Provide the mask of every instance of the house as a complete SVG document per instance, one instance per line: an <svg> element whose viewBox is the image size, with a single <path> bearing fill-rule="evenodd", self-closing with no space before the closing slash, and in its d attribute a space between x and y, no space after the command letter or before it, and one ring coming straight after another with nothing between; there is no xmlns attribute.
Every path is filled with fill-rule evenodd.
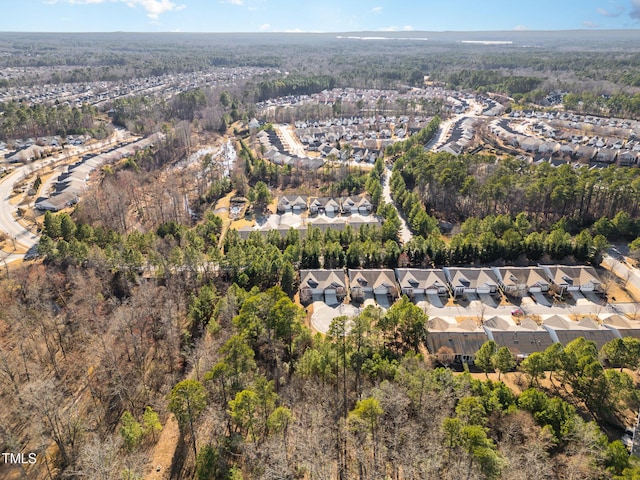
<svg viewBox="0 0 640 480"><path fill-rule="evenodd" d="M284 196L279 199L277 206L278 213L296 213L298 214L307 209L307 197L303 196Z"/></svg>
<svg viewBox="0 0 640 480"><path fill-rule="evenodd" d="M574 157L578 160L587 161L591 161L596 155L597 151L594 147L585 145L579 145L576 149L574 153Z"/></svg>
<svg viewBox="0 0 640 480"><path fill-rule="evenodd" d="M400 287L401 293L413 298L414 297L421 294L425 295L429 294L433 295L448 296L448 290L446 277L443 271L438 269L395 269L396 278Z"/></svg>
<svg viewBox="0 0 640 480"><path fill-rule="evenodd" d="M536 138L530 137L526 137L520 141L520 148L527 152L534 152L538 151L539 147L543 142Z"/></svg>
<svg viewBox="0 0 640 480"><path fill-rule="evenodd" d="M256 118L252 118L248 124L249 129L253 132L254 131L258 130L260 127L260 123Z"/></svg>
<svg viewBox="0 0 640 480"><path fill-rule="evenodd" d="M315 227L320 229L323 233L329 230L333 230L340 231L344 230L347 224L346 219L341 217L337 217L319 216L319 217L312 219L308 221L307 225Z"/></svg>
<svg viewBox="0 0 640 480"><path fill-rule="evenodd" d="M629 337L634 337L640 339L640 322L628 320L628 319L618 314L614 314L602 321L603 326L611 330L617 338Z"/></svg>
<svg viewBox="0 0 640 480"><path fill-rule="evenodd" d="M540 267L492 267L498 279L500 287L506 294L520 294L548 292L550 284L546 277L545 271Z"/></svg>
<svg viewBox="0 0 640 480"><path fill-rule="evenodd" d="M461 145L457 142L449 142L438 149L439 152L445 152L457 156L461 154L463 150L463 146Z"/></svg>
<svg viewBox="0 0 640 480"><path fill-rule="evenodd" d="M635 165L638 160L638 156L637 152L627 150L619 153L618 156L618 162L620 166L628 166Z"/></svg>
<svg viewBox="0 0 640 480"><path fill-rule="evenodd" d="M531 353L543 351L554 343L548 331L540 326L531 319L523 319L519 326L499 317L492 317L484 323L483 327L486 332L489 339L494 341L500 346L507 347L516 358L521 359L528 357Z"/></svg>
<svg viewBox="0 0 640 480"><path fill-rule="evenodd" d="M345 296L347 291L344 271L340 269L330 270L323 270L317 269L315 270L300 270L300 301L303 303L310 303L311 301L319 299L329 305L341 303Z"/></svg>
<svg viewBox="0 0 640 480"><path fill-rule="evenodd" d="M427 348L432 355L437 355L445 347L452 351L456 362L463 363L472 363L478 350L488 339L486 332L472 320L466 320L460 323L454 324L437 317L428 320L428 325Z"/></svg>
<svg viewBox="0 0 640 480"><path fill-rule="evenodd" d="M69 191L64 191L49 198L38 199L35 204L36 208L43 211L52 211L56 212L73 205L77 203L79 199L76 193Z"/></svg>
<svg viewBox="0 0 640 480"><path fill-rule="evenodd" d="M614 163L618 154L617 150L608 148L600 148L596 155L595 160L596 162L607 163Z"/></svg>
<svg viewBox="0 0 640 480"><path fill-rule="evenodd" d="M586 292L600 291L602 287L597 273L593 267L581 266L541 265L542 268L546 274L547 278L555 288L561 295L565 292L579 291Z"/></svg>
<svg viewBox="0 0 640 480"><path fill-rule="evenodd" d="M617 337L612 330L601 326L589 318L584 318L578 322L569 320L558 315L555 315L544 321L543 326L549 333L553 341L558 342L566 346L567 344L576 339L582 337L587 340L595 342L598 350L606 343Z"/></svg>
<svg viewBox="0 0 640 480"><path fill-rule="evenodd" d="M577 148L575 145L571 144L563 144L560 148L560 155L569 157L573 156Z"/></svg>
<svg viewBox="0 0 640 480"><path fill-rule="evenodd" d="M333 198L329 197L320 197L312 200L309 204L309 209L310 213L314 214L323 213L330 216L338 214L341 212L341 207L339 202Z"/></svg>
<svg viewBox="0 0 640 480"><path fill-rule="evenodd" d="M497 293L499 281L495 273L489 268L465 268L445 267L443 270L455 296L459 296L465 294L493 294Z"/></svg>
<svg viewBox="0 0 640 480"><path fill-rule="evenodd" d="M368 214L373 210L373 206L371 202L364 196L349 196L342 200L342 208L344 213L355 213Z"/></svg>
<svg viewBox="0 0 640 480"><path fill-rule="evenodd" d="M396 298L398 295L398 289L396 285L394 270L388 269L371 269L363 270L349 269L348 274L351 294L351 298L358 301L362 301L367 297L386 296Z"/></svg>
<svg viewBox="0 0 640 480"><path fill-rule="evenodd" d="M32 144L26 147L25 149L21 150L6 158L7 163L13 163L28 162L40 158L44 155L44 150L42 147Z"/></svg>

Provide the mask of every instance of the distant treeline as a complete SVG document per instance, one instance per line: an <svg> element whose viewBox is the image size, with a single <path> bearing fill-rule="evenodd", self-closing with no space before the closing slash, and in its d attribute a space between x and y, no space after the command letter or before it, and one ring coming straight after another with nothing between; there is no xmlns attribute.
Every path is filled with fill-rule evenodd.
<svg viewBox="0 0 640 480"><path fill-rule="evenodd" d="M640 118L640 93L630 94L620 91L610 96L600 95L594 93L590 91L586 91L581 93L569 93L563 98L563 103L566 109L583 113L597 115L601 115L636 119ZM640 86L640 75L636 80Z"/></svg>
<svg viewBox="0 0 640 480"><path fill-rule="evenodd" d="M320 92L327 89L333 89L336 85L336 79L330 76L317 76L308 77L298 76L291 76L280 79L267 80L259 83L257 86L256 101L262 101L273 98L290 95L308 95Z"/></svg>
<svg viewBox="0 0 640 480"><path fill-rule="evenodd" d="M0 103L0 140L4 141L56 135L64 137L69 134L73 135L88 134L95 138L104 138L107 134L105 127L96 123L97 109L86 105L80 108L72 107L66 105L48 106L37 104L29 106L21 103L13 102Z"/></svg>
<svg viewBox="0 0 640 480"><path fill-rule="evenodd" d="M471 89L481 91L487 91L504 93L509 95L529 93L539 87L544 82L542 78L530 76L507 76L492 70L472 70L466 69L458 72L451 73L443 77L446 82L451 88L458 89Z"/></svg>

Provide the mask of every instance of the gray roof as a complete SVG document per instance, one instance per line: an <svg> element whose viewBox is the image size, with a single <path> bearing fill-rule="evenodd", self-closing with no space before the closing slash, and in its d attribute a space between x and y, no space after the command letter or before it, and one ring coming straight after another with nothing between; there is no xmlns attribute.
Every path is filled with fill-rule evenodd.
<svg viewBox="0 0 640 480"><path fill-rule="evenodd" d="M459 324L450 324L439 318L434 318L429 321L429 332L427 336L427 345L428 349L431 354L436 354L441 347L447 347L453 350L455 355L473 357L480 348L488 339L486 332L472 321L468 320Z"/></svg>
<svg viewBox="0 0 640 480"><path fill-rule="evenodd" d="M515 325L505 320L498 317L494 317L485 322L484 327L496 343L500 346L505 346L510 350L512 354L518 357L525 357L534 352L543 351L554 343L548 331L540 327L533 321L529 319L524 319L520 325Z"/></svg>
<svg viewBox="0 0 640 480"><path fill-rule="evenodd" d="M314 270L300 270L300 288L322 289L324 290L330 288L346 288L345 274L343 270L339 269L328 270L316 269Z"/></svg>
<svg viewBox="0 0 640 480"><path fill-rule="evenodd" d="M396 288L395 276L393 270L389 269L371 269L363 270L349 269L348 274L349 274L350 288L372 288L374 289L383 286L390 288Z"/></svg>
<svg viewBox="0 0 640 480"><path fill-rule="evenodd" d="M589 318L585 318L577 322L569 320L558 315L555 315L544 321L544 325L547 330L553 330L560 343L565 345L578 338L582 337L596 343L599 350L603 345L617 337L611 330L599 325Z"/></svg>
<svg viewBox="0 0 640 480"><path fill-rule="evenodd" d="M499 283L498 279L494 272L489 268L462 268L448 267L444 269L448 277L453 288L460 288L475 289L484 286L488 286L497 287Z"/></svg>
<svg viewBox="0 0 640 480"><path fill-rule="evenodd" d="M539 267L509 267L494 268L494 271L498 274L498 278L503 286L508 287L519 287L523 285L529 288L534 287L537 285L550 285L545 271Z"/></svg>
<svg viewBox="0 0 640 480"><path fill-rule="evenodd" d="M591 283L595 286L601 284L599 277L596 271L593 267L585 266L544 265L541 267L548 273L547 277L554 283L558 285L575 286L580 287Z"/></svg>
<svg viewBox="0 0 640 480"><path fill-rule="evenodd" d="M447 281L444 272L438 269L395 269L396 277L401 288L418 288L423 289L444 287L447 288Z"/></svg>

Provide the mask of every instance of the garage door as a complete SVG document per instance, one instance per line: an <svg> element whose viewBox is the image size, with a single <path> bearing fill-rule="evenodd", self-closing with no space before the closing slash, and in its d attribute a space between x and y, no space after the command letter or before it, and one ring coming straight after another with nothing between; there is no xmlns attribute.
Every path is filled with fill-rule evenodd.
<svg viewBox="0 0 640 480"><path fill-rule="evenodd" d="M326 290L325 291L325 303L328 305L336 305L339 303L337 297L337 293L336 289L328 289Z"/></svg>

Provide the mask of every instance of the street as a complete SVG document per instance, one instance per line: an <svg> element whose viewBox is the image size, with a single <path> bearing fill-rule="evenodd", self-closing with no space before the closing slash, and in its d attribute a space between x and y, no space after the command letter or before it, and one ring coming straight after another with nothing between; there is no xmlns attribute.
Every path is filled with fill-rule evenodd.
<svg viewBox="0 0 640 480"><path fill-rule="evenodd" d="M0 253L0 261L9 263L23 258L24 254L15 253L15 250L28 250L37 244L39 240L39 235L19 222L16 216L18 205L14 205L10 201L15 185L39 170L49 166L55 167L56 164L76 155L82 155L97 149L104 150L121 142L131 135L126 131L118 128L109 140L100 142L96 144L71 147L52 157L19 167L8 175L0 179L0 230L8 236L5 247Z"/></svg>

